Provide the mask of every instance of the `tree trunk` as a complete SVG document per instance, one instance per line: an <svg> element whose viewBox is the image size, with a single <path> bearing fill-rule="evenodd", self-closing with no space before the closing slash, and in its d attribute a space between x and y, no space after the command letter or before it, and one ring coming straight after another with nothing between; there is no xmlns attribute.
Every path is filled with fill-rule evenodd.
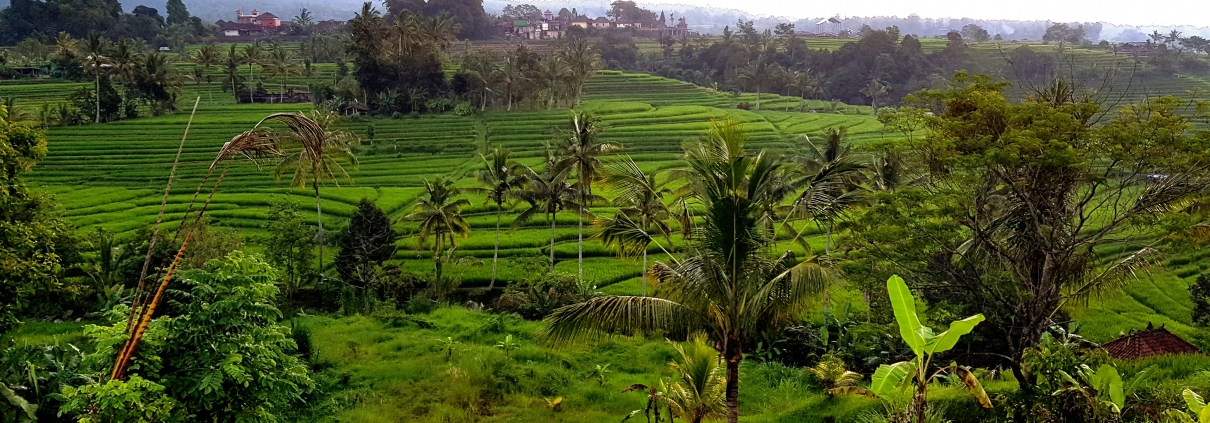
<svg viewBox="0 0 1210 423"><path fill-rule="evenodd" d="M95 123L100 123L101 96L99 88L99 72L100 70L99 67L93 70L96 76L96 110Z"/></svg>
<svg viewBox="0 0 1210 423"><path fill-rule="evenodd" d="M647 262L647 255L646 246L644 246L643 254L642 275L642 295L647 297L647 269L648 271Z"/></svg>
<svg viewBox="0 0 1210 423"><path fill-rule="evenodd" d="M487 93L486 87L483 91L481 101L480 112L484 112L486 107L487 99L488 91Z"/></svg>
<svg viewBox="0 0 1210 423"><path fill-rule="evenodd" d="M436 278L435 283L440 283L442 276L442 263L440 259L440 255L442 248L442 234L439 232L437 235L435 242L435 246L436 246L434 254L435 272Z"/></svg>
<svg viewBox="0 0 1210 423"><path fill-rule="evenodd" d="M550 213L551 223L551 231L550 254L550 263L549 272L553 274L553 268L555 264L554 246L555 244L555 226L556 222L555 217L556 217L555 213Z"/></svg>
<svg viewBox="0 0 1210 423"><path fill-rule="evenodd" d="M283 75L282 81L280 97L280 103L284 104L284 96L286 83L286 79Z"/></svg>
<svg viewBox="0 0 1210 423"><path fill-rule="evenodd" d="M760 93L760 88L758 85L756 93L756 110L760 110L760 97L761 91Z"/></svg>
<svg viewBox="0 0 1210 423"><path fill-rule="evenodd" d="M738 401L739 369L742 358L742 354L738 345L739 340L733 340L728 341L726 363L726 375L725 402L727 410L727 423L738 423L739 417L739 399Z"/></svg>
<svg viewBox="0 0 1210 423"><path fill-rule="evenodd" d="M249 65L249 75L250 73L249 82L249 96L250 94L249 102L250 104L254 103L253 99L254 93L254 89L255 85L253 84L254 80L253 65L251 62Z"/></svg>
<svg viewBox="0 0 1210 423"><path fill-rule="evenodd" d="M318 230L316 240L319 245L319 264L317 270L322 276L323 268L323 247L326 241L326 236L324 233L322 222L322 212L321 207L320 192L317 180L313 185L315 193L317 209L317 218Z"/></svg>
<svg viewBox="0 0 1210 423"><path fill-rule="evenodd" d="M492 274L488 289L489 291L493 289L497 274L498 249L499 247L499 233L501 221L501 204L497 202L497 219L495 231L495 237L492 266Z"/></svg>
<svg viewBox="0 0 1210 423"><path fill-rule="evenodd" d="M577 214L578 236L577 249L578 247L578 278L576 282L583 283L583 251L582 247L583 237L582 216L583 218L584 196L581 191L580 199L581 205L580 203L581 210L579 210Z"/></svg>

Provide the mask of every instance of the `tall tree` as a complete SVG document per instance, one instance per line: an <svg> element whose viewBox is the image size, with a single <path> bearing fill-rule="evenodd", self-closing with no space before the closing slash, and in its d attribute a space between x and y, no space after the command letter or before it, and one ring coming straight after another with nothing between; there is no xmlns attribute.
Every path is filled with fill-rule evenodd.
<svg viewBox="0 0 1210 423"><path fill-rule="evenodd" d="M167 24L171 25L180 24L185 24L189 23L191 17L185 5L182 0L168 0L166 6L167 20Z"/></svg>
<svg viewBox="0 0 1210 423"><path fill-rule="evenodd" d="M280 94L281 102L285 103L286 82L288 77L299 74L297 59L288 51L275 44L270 49L269 56L264 66L266 70L271 76L280 78L281 84L281 90Z"/></svg>
<svg viewBox="0 0 1210 423"><path fill-rule="evenodd" d="M243 64L235 44L232 44L227 55L223 59L222 64L224 67L224 77L223 84L225 89L229 88L234 96L236 103L239 103L239 94L242 83L242 77L239 73L240 67Z"/></svg>
<svg viewBox="0 0 1210 423"><path fill-rule="evenodd" d="M911 272L931 294L988 315L980 345L989 356L1001 359L1026 393L1034 391L1036 375L1028 374L1021 362L1025 351L1036 346L1062 308L1119 290L1122 284L1135 279L1135 270L1153 261L1155 245L1139 237L1160 220L1155 218L1210 188L1205 166L1210 138L1190 131L1188 120L1177 112L1182 101L1168 97L1123 107L1102 122L1102 105L1080 94L1075 85L1057 79L1018 104L1007 100L1004 85L984 76L970 77L960 73L955 79L956 89L919 93L920 102L937 106L927 121L928 135L908 148L913 167L927 170L928 184L900 188L893 197L886 197L854 227L860 247L886 258L879 266L892 272ZM1096 253L1109 244L1125 253L1103 258ZM915 216L909 221L892 215L891 207L901 207L899 216ZM886 237L892 230L913 234L906 237Z"/></svg>
<svg viewBox="0 0 1210 423"><path fill-rule="evenodd" d="M110 64L110 59L103 54L106 47L106 41L100 34L94 33L90 33L83 44L85 56L83 58L83 66L86 72L91 72L94 76L95 81L96 107L94 123L101 123L101 88L100 84L102 75Z"/></svg>
<svg viewBox="0 0 1210 423"><path fill-rule="evenodd" d="M343 178L353 182L340 162L345 161L356 166L357 160L351 150L351 145L358 141L357 137L349 131L341 129L331 130L330 125L334 118L330 112L316 111L311 117L293 113L281 113L272 115L266 120L276 120L286 125L290 132L278 141L284 150L285 158L277 165L274 176L278 178L287 173L292 173L291 186L305 189L308 182L312 185L316 201L317 219L318 228L315 240L319 247L319 268L322 273L323 266L323 247L326 241L323 225L322 211L319 184L324 181L331 181L339 187L338 179Z"/></svg>
<svg viewBox="0 0 1210 423"><path fill-rule="evenodd" d="M555 146L558 157L554 165L557 171L575 172L578 203L580 207L577 214L578 281L583 281L583 215L589 212L589 206L597 201L599 197L594 196L592 190L594 184L602 180L603 166L599 158L614 152L620 148L613 144L600 142L599 138L601 130L599 119L586 112L573 112L570 124L570 130L557 138Z"/></svg>
<svg viewBox="0 0 1210 423"><path fill-rule="evenodd" d="M771 63L762 53L756 60L752 62L738 74L738 79L756 90L756 101L755 108L759 110L762 91L775 78L781 67L775 63Z"/></svg>
<svg viewBox="0 0 1210 423"><path fill-rule="evenodd" d="M860 93L866 97L871 99L873 109L877 110L878 106L878 99L889 95L890 87L882 83L876 79L874 79L865 87L861 89Z"/></svg>
<svg viewBox="0 0 1210 423"><path fill-rule="evenodd" d="M442 281L443 241L448 238L451 252L456 248L456 235L465 238L469 235L470 227L461 214L461 208L469 204L468 200L456 197L462 194L462 190L456 186L457 181L439 176L431 182L424 180L425 193L417 200L414 212L405 217L406 220L418 221L420 226L418 239L422 245L430 237L434 237L434 249L435 283Z"/></svg>
<svg viewBox="0 0 1210 423"><path fill-rule="evenodd" d="M255 84L254 65L260 64L263 59L263 51L258 42L253 44L245 45L241 51L241 63L249 65L249 77L248 81L249 97L249 103L252 103L254 94Z"/></svg>
<svg viewBox="0 0 1210 423"><path fill-rule="evenodd" d="M573 106L580 104L584 84L601 66L601 55L593 49L586 38L579 38L571 40L561 53L570 70L572 81L575 92Z"/></svg>
<svg viewBox="0 0 1210 423"><path fill-rule="evenodd" d="M222 56L218 48L211 44L208 44L203 46L192 55L190 59L195 65L201 67L203 71L203 77L206 81L207 85L207 91L210 102L213 103L213 99L211 91L212 78L209 73L212 67L222 64Z"/></svg>
<svg viewBox="0 0 1210 423"><path fill-rule="evenodd" d="M616 195L613 202L619 209L614 218L600 220L601 231L598 235L607 246L617 242L621 254L642 254L642 295L646 297L648 290L648 270L647 249L656 236L663 236L670 242L671 229L667 222L671 217L671 213L664 201L664 196L673 194L672 190L659 181L659 172L645 173L630 157L609 164L606 169L608 185L614 189Z"/></svg>
<svg viewBox="0 0 1210 423"><path fill-rule="evenodd" d="M550 253L549 271L553 273L555 262L555 256L554 252L555 240L556 216L559 211L570 209L579 213L581 207L576 202L579 192L568 183L570 169L559 170L548 162L544 171L540 173L527 166L520 166L518 170L524 179L524 189L514 192L513 196L529 203L529 207L515 218L512 226L516 228L540 214L548 218L550 223Z"/></svg>
<svg viewBox="0 0 1210 423"><path fill-rule="evenodd" d="M687 189L704 210L704 220L698 241L688 249L683 259L666 264L657 262L654 271L659 282L660 297L602 296L556 310L546 319L545 340L558 346L587 336L662 331L668 337L684 339L697 332L704 333L719 351L726 366L725 398L728 423L739 422L739 367L744 357L745 345L754 345L762 332L791 324L808 306L806 300L821 288L829 278L829 272L813 260L798 262L789 254L776 259L762 255L769 238L757 223L767 202L777 201L771 185L782 164L774 156L763 151L752 152L745 149L745 137L737 122L714 123L705 140L686 146L687 177L691 179Z"/></svg>
<svg viewBox="0 0 1210 423"><path fill-rule="evenodd" d="M365 315L371 314L371 300L373 287L381 272L380 268L384 262L392 258L396 250L397 235L392 228L390 218L368 198L363 198L350 219L348 227L341 234L339 243L341 248L334 260L334 264L343 281L362 290Z"/></svg>
<svg viewBox="0 0 1210 423"><path fill-rule="evenodd" d="M483 185L487 193L485 203L493 203L496 207L496 222L492 266L492 275L489 290L493 288L496 280L499 243L499 236L502 213L505 204L509 199L515 189L520 188L521 180L514 171L515 165L509 158L510 151L502 147L495 147L489 156L480 154L480 158L483 164L483 168L475 173L475 179Z"/></svg>

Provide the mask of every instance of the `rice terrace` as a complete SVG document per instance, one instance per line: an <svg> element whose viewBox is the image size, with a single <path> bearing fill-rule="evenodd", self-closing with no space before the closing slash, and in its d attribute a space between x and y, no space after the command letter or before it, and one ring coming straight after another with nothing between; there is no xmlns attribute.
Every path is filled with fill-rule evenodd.
<svg viewBox="0 0 1210 423"><path fill-rule="evenodd" d="M998 13L915 4L909 17L875 16L841 3L803 14L776 0L759 0L735 9L626 1L508 4L493 0L261 1L11 0L0 11L0 422L787 422L928 423L1210 422L1210 184L1210 28L1182 25L1180 7L1128 16L1081 9L1079 22L1057 22L1041 7Z"/></svg>

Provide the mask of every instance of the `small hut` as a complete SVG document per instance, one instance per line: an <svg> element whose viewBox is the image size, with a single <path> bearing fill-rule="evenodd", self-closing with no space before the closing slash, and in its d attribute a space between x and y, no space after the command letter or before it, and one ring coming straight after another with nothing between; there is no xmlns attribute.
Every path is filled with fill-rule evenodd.
<svg viewBox="0 0 1210 423"><path fill-rule="evenodd" d="M1117 359L1135 359L1163 355L1202 354L1201 350L1178 336L1170 332L1162 325L1156 329L1150 322L1145 330L1132 332L1102 345L1110 357Z"/></svg>

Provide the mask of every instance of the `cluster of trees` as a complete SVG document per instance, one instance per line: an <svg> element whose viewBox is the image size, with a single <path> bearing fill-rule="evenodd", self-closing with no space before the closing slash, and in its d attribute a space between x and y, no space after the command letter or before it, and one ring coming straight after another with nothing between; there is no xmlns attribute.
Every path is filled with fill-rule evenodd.
<svg viewBox="0 0 1210 423"><path fill-rule="evenodd" d="M293 52L273 43L266 48L259 43L253 43L240 47L232 43L225 53L215 45L204 45L188 58L194 65L193 79L198 85L204 80L208 87L208 96L213 97L211 87L214 81L210 69L217 67L223 71L221 83L223 91L231 92L237 102L253 102L262 97L272 100L272 96L264 87L264 82L279 83L279 97L283 102L287 91L286 81L292 76L310 76L312 72L312 63L309 59L300 62ZM261 80L257 80L257 64L261 72Z"/></svg>
<svg viewBox="0 0 1210 423"><path fill-rule="evenodd" d="M464 39L476 39L486 37L490 28L494 23L484 11L481 0L386 0L382 2L387 9L388 15L397 17L409 14L422 16L431 19L444 17L449 19L451 23L458 26L452 33Z"/></svg>
<svg viewBox="0 0 1210 423"><path fill-rule="evenodd" d="M725 27L722 39L711 43L681 41L680 54L673 54L672 42L668 42L664 61L651 66L657 74L722 89L780 93L816 99L836 99L852 104L874 104L894 102L911 92L932 86L935 81L965 65L970 55L964 39L959 32L951 31L946 48L926 55L917 38L909 35L901 37L898 29L870 30L860 39L833 51L808 49L805 39L796 36L794 25L782 24L774 31L758 32L751 22L738 22L736 31Z"/></svg>
<svg viewBox="0 0 1210 423"><path fill-rule="evenodd" d="M182 47L187 43L209 34L200 18L190 15L182 0L168 0L165 17L156 9L145 6L137 6L130 14L124 13L118 0L87 1L83 0L14 0L0 14L0 45L13 45L30 38L46 40L53 39L62 31L80 39L93 32L111 38L129 38L159 45Z"/></svg>
<svg viewBox="0 0 1210 423"><path fill-rule="evenodd" d="M561 52L543 58L523 45L501 56L489 51L470 54L463 57L461 70L454 76L454 86L465 87L468 98L478 103L480 110L484 110L489 103L493 105L503 104L506 110L512 110L514 106L527 102L534 108L555 108L562 104L573 106L579 103L585 81L601 68L601 57L584 38L569 41Z"/></svg>

